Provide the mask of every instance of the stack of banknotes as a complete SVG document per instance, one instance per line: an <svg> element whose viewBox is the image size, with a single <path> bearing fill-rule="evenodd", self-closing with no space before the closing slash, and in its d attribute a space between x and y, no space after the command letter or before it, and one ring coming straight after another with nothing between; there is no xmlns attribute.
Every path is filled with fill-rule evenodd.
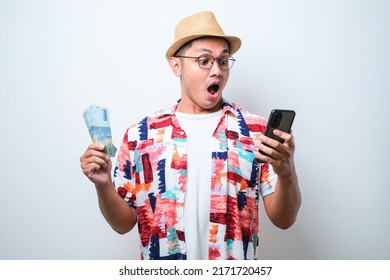
<svg viewBox="0 0 390 280"><path fill-rule="evenodd" d="M98 142L105 145L104 152L110 156L110 157L114 157L117 150L117 148L113 145L112 141L108 109L95 105L91 105L84 110L83 116L93 142Z"/></svg>

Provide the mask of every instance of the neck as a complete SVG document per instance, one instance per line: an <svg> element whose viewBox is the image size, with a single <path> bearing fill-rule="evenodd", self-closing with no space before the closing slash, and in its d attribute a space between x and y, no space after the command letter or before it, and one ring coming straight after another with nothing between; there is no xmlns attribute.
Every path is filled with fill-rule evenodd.
<svg viewBox="0 0 390 280"><path fill-rule="evenodd" d="M222 109L222 100L218 102L218 104L213 107L207 108L202 107L195 104L186 104L186 102L182 100L180 100L177 106L176 111L178 112L190 114L202 114L213 113L218 111Z"/></svg>

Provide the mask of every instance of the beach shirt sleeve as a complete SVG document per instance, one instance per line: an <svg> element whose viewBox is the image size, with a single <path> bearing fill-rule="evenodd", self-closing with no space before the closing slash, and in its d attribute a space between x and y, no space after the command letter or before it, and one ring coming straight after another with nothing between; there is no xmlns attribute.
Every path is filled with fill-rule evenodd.
<svg viewBox="0 0 390 280"><path fill-rule="evenodd" d="M260 167L260 191L262 196L264 197L274 192L277 179L277 175L273 170L272 166L270 164L266 163L261 163L259 169Z"/></svg>
<svg viewBox="0 0 390 280"><path fill-rule="evenodd" d="M134 184L134 173L132 167L132 161L131 156L134 149L134 145L136 141L129 141L129 136L131 129L130 127L124 135L122 143L120 147L114 172L113 181L118 194L127 202L130 207L136 208L136 194Z"/></svg>

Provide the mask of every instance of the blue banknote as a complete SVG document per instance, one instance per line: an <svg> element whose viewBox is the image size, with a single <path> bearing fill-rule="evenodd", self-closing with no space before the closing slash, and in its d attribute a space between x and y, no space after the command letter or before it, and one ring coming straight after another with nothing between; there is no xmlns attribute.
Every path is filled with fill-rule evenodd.
<svg viewBox="0 0 390 280"><path fill-rule="evenodd" d="M95 105L91 105L85 109L83 115L84 119L89 131L89 133L93 142L98 142L105 145L105 151L110 157L114 157L116 153L117 149L112 143L112 139L110 126L109 113L108 109Z"/></svg>

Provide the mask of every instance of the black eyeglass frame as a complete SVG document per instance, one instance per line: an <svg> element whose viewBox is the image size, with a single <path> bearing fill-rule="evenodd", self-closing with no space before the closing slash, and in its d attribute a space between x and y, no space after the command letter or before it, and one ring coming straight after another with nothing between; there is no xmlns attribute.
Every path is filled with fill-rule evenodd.
<svg viewBox="0 0 390 280"><path fill-rule="evenodd" d="M212 68L214 64L215 61L218 60L218 64L221 70L230 70L233 66L235 61L237 60L232 57L229 57L227 60L231 61L231 63L227 63L228 67L229 68L223 68L223 64L221 64L221 58L216 58L209 54L203 54L197 57L177 55L176 57L181 58L190 58L194 59L198 62L198 66L202 69L206 69L208 70ZM213 59L212 60L210 67L206 67L202 66L200 61L202 60L201 58L203 57L206 56Z"/></svg>

